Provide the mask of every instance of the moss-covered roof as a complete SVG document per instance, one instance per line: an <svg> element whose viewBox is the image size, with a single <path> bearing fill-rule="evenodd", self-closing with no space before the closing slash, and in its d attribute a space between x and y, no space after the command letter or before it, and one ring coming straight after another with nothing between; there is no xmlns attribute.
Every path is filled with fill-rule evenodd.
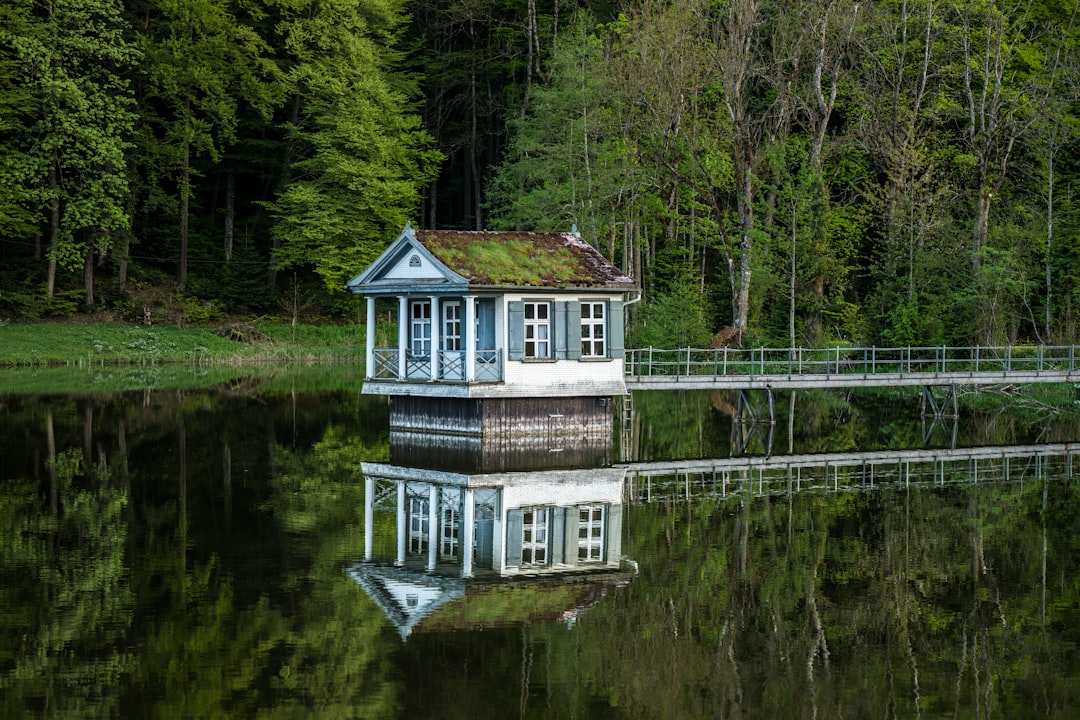
<svg viewBox="0 0 1080 720"><path fill-rule="evenodd" d="M415 237L429 252L450 269L468 280L470 285L566 288L585 287L591 288L636 289L637 283L623 273L577 235L570 233L552 233L434 230L414 230Z"/></svg>

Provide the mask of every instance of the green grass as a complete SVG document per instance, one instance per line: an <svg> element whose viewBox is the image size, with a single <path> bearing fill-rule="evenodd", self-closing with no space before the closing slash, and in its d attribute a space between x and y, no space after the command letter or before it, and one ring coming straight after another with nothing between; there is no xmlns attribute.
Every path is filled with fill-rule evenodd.
<svg viewBox="0 0 1080 720"><path fill-rule="evenodd" d="M72 323L10 323L0 325L0 368L7 367L151 365L177 363L197 365L296 362L331 362L362 363L364 354L364 329L356 325L299 325L295 329L289 325L261 325L257 328L269 339L248 344L216 336L209 328L128 325L116 323Z"/></svg>
<svg viewBox="0 0 1080 720"><path fill-rule="evenodd" d="M363 381L363 369L360 365L338 364L216 364L199 366L173 363L138 366L99 365L89 366L29 367L0 368L0 395L55 394L102 394L141 390L161 390L217 388L239 394L255 392L263 396L289 392L342 391L359 391Z"/></svg>

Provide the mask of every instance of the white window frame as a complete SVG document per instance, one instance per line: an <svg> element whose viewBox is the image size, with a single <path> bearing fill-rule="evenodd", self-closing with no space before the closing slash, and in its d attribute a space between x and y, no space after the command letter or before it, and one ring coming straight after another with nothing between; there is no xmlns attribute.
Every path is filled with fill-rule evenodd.
<svg viewBox="0 0 1080 720"><path fill-rule="evenodd" d="M429 542L430 504L428 499L417 495L410 495L409 500L408 528L409 552L415 554L420 554L427 551Z"/></svg>
<svg viewBox="0 0 1080 720"><path fill-rule="evenodd" d="M431 300L411 300L409 308L410 328L410 350L412 354L420 356L430 355L431 349Z"/></svg>
<svg viewBox="0 0 1080 720"><path fill-rule="evenodd" d="M523 358L528 359L552 359L553 355L552 348L554 339L553 332L552 303L548 301L536 301L524 300L524 327L523 331L524 347Z"/></svg>
<svg viewBox="0 0 1080 720"><path fill-rule="evenodd" d="M582 505L577 507L579 512L578 525L578 563L600 562L603 560L606 510L604 505Z"/></svg>
<svg viewBox="0 0 1080 720"><path fill-rule="evenodd" d="M606 358L608 348L607 339L607 303L603 301L580 301L581 353L581 358Z"/></svg>
<svg viewBox="0 0 1080 720"><path fill-rule="evenodd" d="M527 507L522 510L521 566L546 566L550 563L549 542L549 528L551 517L551 509L547 507Z"/></svg>
<svg viewBox="0 0 1080 720"><path fill-rule="evenodd" d="M458 351L462 349L462 329L463 325L462 310L462 303L458 301L444 301L442 305L442 330L440 334L440 342L444 351Z"/></svg>

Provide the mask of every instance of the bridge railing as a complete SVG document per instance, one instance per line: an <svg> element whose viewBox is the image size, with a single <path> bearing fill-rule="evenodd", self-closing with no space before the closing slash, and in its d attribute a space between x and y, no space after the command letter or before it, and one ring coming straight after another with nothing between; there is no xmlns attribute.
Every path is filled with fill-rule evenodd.
<svg viewBox="0 0 1080 720"><path fill-rule="evenodd" d="M628 349L625 356L625 372L628 377L733 377L831 375L901 375L953 373L958 374L1063 373L1075 373L1080 363L1080 351L1071 346L920 347L745 348Z"/></svg>

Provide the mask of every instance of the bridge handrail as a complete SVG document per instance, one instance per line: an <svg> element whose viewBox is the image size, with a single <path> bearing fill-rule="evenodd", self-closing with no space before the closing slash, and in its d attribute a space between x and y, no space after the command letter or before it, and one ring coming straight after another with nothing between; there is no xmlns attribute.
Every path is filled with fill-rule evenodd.
<svg viewBox="0 0 1080 720"><path fill-rule="evenodd" d="M1080 353L1075 345L1046 346L1011 345L955 347L948 346L789 348L697 348L687 347L675 349L641 348L626 350L624 366L626 377L733 377L835 375L852 376L938 374L959 374L976 375L1021 373L1075 374L1080 363Z"/></svg>

